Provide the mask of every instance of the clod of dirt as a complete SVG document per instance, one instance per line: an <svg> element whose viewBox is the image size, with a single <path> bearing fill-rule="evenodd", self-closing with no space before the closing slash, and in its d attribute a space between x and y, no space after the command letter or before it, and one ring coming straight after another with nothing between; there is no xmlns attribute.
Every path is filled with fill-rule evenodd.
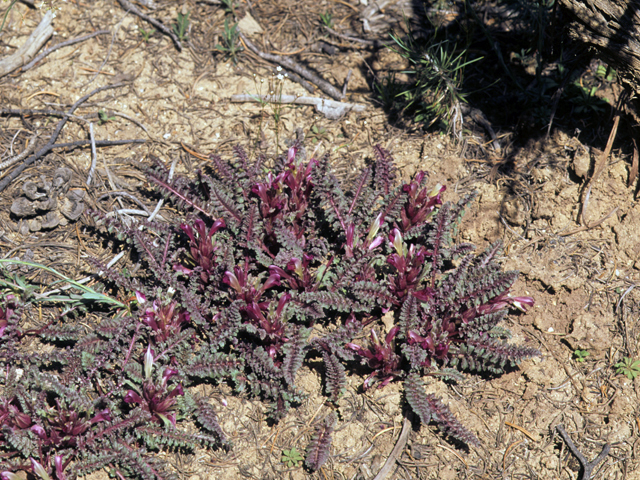
<svg viewBox="0 0 640 480"><path fill-rule="evenodd" d="M33 219L29 222L29 230L33 232L40 231L42 228L42 222L37 218Z"/></svg>
<svg viewBox="0 0 640 480"><path fill-rule="evenodd" d="M577 176L581 178L585 178L588 174L590 169L591 162L589 152L587 148L581 146L576 152L572 163L574 171Z"/></svg>
<svg viewBox="0 0 640 480"><path fill-rule="evenodd" d="M640 268L640 243L638 243L637 234L640 223L640 206L634 205L626 216L617 224L613 226L613 230L616 235L616 241L620 250L624 252L628 258L630 263L632 261L635 268Z"/></svg>
<svg viewBox="0 0 640 480"><path fill-rule="evenodd" d="M248 13L238 23L238 27L241 32L249 36L260 33L263 33L263 30L256 20Z"/></svg>
<svg viewBox="0 0 640 480"><path fill-rule="evenodd" d="M599 357L603 356L605 351L608 351L612 344L613 340L608 329L601 327L605 320L600 317L596 319L592 314L586 313L575 317L572 322L571 327L571 333L564 338L573 350L581 349L588 350L592 355L592 357Z"/></svg>
<svg viewBox="0 0 640 480"><path fill-rule="evenodd" d="M67 168L61 167L54 172L52 180L41 174L39 181L26 181L22 187L23 196L16 198L13 202L10 210L16 217L29 219L23 225L22 230L34 232L44 229L49 230L61 225L66 225L68 220L75 221L81 216L85 207L83 200L85 194L84 190L78 189L69 190L72 175L72 171Z"/></svg>
<svg viewBox="0 0 640 480"><path fill-rule="evenodd" d="M506 199L503 204L502 209L502 214L511 224L516 225L524 225L527 219L527 215L526 208L523 201L517 197L512 197Z"/></svg>
<svg viewBox="0 0 640 480"><path fill-rule="evenodd" d="M405 71L410 69L411 67L409 60L401 56L399 53L392 50L383 49L376 53L376 58L372 63L372 69L377 71L381 70L392 71Z"/></svg>

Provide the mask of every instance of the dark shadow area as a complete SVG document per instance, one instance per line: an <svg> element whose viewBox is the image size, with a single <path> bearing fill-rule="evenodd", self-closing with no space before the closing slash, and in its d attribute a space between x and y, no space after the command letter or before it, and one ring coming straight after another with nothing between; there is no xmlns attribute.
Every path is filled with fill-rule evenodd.
<svg viewBox="0 0 640 480"><path fill-rule="evenodd" d="M569 13L556 2L525 0L448 2L443 0L431 2L412 1L413 14L394 33L391 47L404 61L405 69L373 70L371 77L374 98L388 111L390 122L401 128L423 128L429 131L447 130L458 138L476 139L467 143L463 150L466 159L491 159L490 177L512 175L514 166L511 160L523 148L543 142L559 132L597 149L604 150L611 128L616 103L621 91L616 70L597 58L593 49L594 44L577 39ZM618 31L604 47L616 51L629 43L624 33ZM630 7L618 21L624 31L632 31L634 10ZM614 148L621 146L629 132L623 120ZM624 154L632 152L627 146Z"/></svg>

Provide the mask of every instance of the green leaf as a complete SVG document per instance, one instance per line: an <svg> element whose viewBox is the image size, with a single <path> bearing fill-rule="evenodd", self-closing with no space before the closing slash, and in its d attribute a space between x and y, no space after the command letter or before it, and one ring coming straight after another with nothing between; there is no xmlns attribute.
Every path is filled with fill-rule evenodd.
<svg viewBox="0 0 640 480"><path fill-rule="evenodd" d="M82 367L86 369L94 365L95 360L96 356L86 351L82 351L81 357Z"/></svg>
<svg viewBox="0 0 640 480"><path fill-rule="evenodd" d="M282 455L281 462L286 464L290 468L294 467L304 460L302 456L295 447L290 448L292 449L282 451Z"/></svg>
<svg viewBox="0 0 640 480"><path fill-rule="evenodd" d="M630 380L634 380L640 373L640 360L635 360L635 362L632 358L626 357L621 361L614 365L616 369L616 374L624 374Z"/></svg>
<svg viewBox="0 0 640 480"><path fill-rule="evenodd" d="M578 349L574 351L574 356L577 362L583 362L585 361L587 356L589 356L589 352L585 350L580 350Z"/></svg>

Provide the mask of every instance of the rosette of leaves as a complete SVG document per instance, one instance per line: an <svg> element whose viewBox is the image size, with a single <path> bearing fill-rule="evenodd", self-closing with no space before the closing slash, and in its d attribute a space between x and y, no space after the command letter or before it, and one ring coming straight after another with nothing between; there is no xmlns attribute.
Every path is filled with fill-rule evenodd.
<svg viewBox="0 0 640 480"><path fill-rule="evenodd" d="M427 175L420 171L412 181L397 186L392 156L377 146L373 166L366 168L349 188L344 188L331 171L330 159L306 159L303 146L296 142L261 179L258 174L262 161L250 162L242 150L236 150L236 160L229 164L214 156L215 175L201 176L198 184L207 193L194 208L195 199L178 181L172 186L162 176L154 177L162 190L182 204L210 217L210 224L223 221L237 246L233 256L238 263L226 269L222 280L230 287L230 299L238 304L242 331L259 336L261 361L252 354L249 374L255 393L268 394L274 390L263 384L285 374L278 372L283 352L295 343L297 356L312 347L321 353L326 364L326 392L335 401L344 385L344 363L359 357L373 370L363 387L382 386L394 380L404 381L408 402L424 422L437 421L450 435L473 444L476 438L457 423L442 403L425 395L420 383L422 377L437 375L455 379L467 371L487 371L495 375L525 359L539 354L537 349L508 344L509 332L498 325L511 308L524 309L534 303L530 297L512 297L509 293L518 272L503 272L498 261L501 246L497 244L476 256L473 245L455 242L456 232L465 207L473 200L473 196L464 197L458 204L443 203L444 186L427 187ZM286 330L309 329L319 320L333 331L303 347L299 337L292 344ZM385 310L392 314L395 324L381 341L374 327ZM349 342L364 326L373 324L369 346L360 346ZM284 302L293 315L282 315Z"/></svg>
<svg viewBox="0 0 640 480"><path fill-rule="evenodd" d="M437 398L425 393L422 383L433 376L460 377L462 372L485 371L496 374L538 351L508 343L508 332L498 325L511 308L532 305L532 298L508 296L517 274L500 270L498 244L475 256L472 245L455 243L456 229L464 209L474 197L466 197L457 204L443 203L444 186L427 187L427 175L421 171L410 182L397 184L391 155L377 146L373 162L350 185L343 185L332 173L330 158L307 158L302 141L294 141L284 155L269 161L261 157L253 160L239 147L228 162L212 154L210 165L191 179L172 175L158 158L146 172L150 181L181 212L172 223L142 221L125 224L96 212L95 216L109 239L129 243L144 266L133 276L93 262L119 300L87 334L73 308L40 329L24 331L19 326L23 299L7 296L0 314L0 366L10 373L0 378L4 390L0 405L1 433L11 439L0 444L0 471L10 473L22 470L46 480L45 473L61 480L109 466L120 476L135 476L148 480L176 476L154 455L163 449L229 446L219 422L215 401L196 395L196 385L225 382L268 403L271 418L277 420L304 397L296 384L299 370L312 350L324 360L325 393L335 403L346 385L345 372L360 360L371 370L363 388L381 387L395 381L403 382L407 402L425 424L434 420L451 436L470 443L477 442ZM334 416L317 426L307 451L306 468L317 469L329 458ZM21 348L35 338L50 347L33 352ZM384 315L394 323L383 333L381 320ZM363 334L371 339L368 344L353 340ZM70 440L49 442L54 434Z"/></svg>

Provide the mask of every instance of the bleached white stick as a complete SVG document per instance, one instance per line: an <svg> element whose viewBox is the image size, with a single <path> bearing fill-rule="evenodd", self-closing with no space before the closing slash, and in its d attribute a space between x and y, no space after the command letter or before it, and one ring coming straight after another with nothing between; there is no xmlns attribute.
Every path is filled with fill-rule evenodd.
<svg viewBox="0 0 640 480"><path fill-rule="evenodd" d="M349 103L315 97L288 95L262 95L238 94L231 97L231 101L237 103L247 102L288 104L311 105L315 106L316 110L324 115L329 119L334 120L338 119L350 111L362 112L366 109L365 105L354 103Z"/></svg>
<svg viewBox="0 0 640 480"><path fill-rule="evenodd" d="M53 14L52 10L48 10L37 28L33 31L24 44L20 47L12 54L4 58L0 59L0 78L21 67L30 61L51 36L54 30L52 26Z"/></svg>

